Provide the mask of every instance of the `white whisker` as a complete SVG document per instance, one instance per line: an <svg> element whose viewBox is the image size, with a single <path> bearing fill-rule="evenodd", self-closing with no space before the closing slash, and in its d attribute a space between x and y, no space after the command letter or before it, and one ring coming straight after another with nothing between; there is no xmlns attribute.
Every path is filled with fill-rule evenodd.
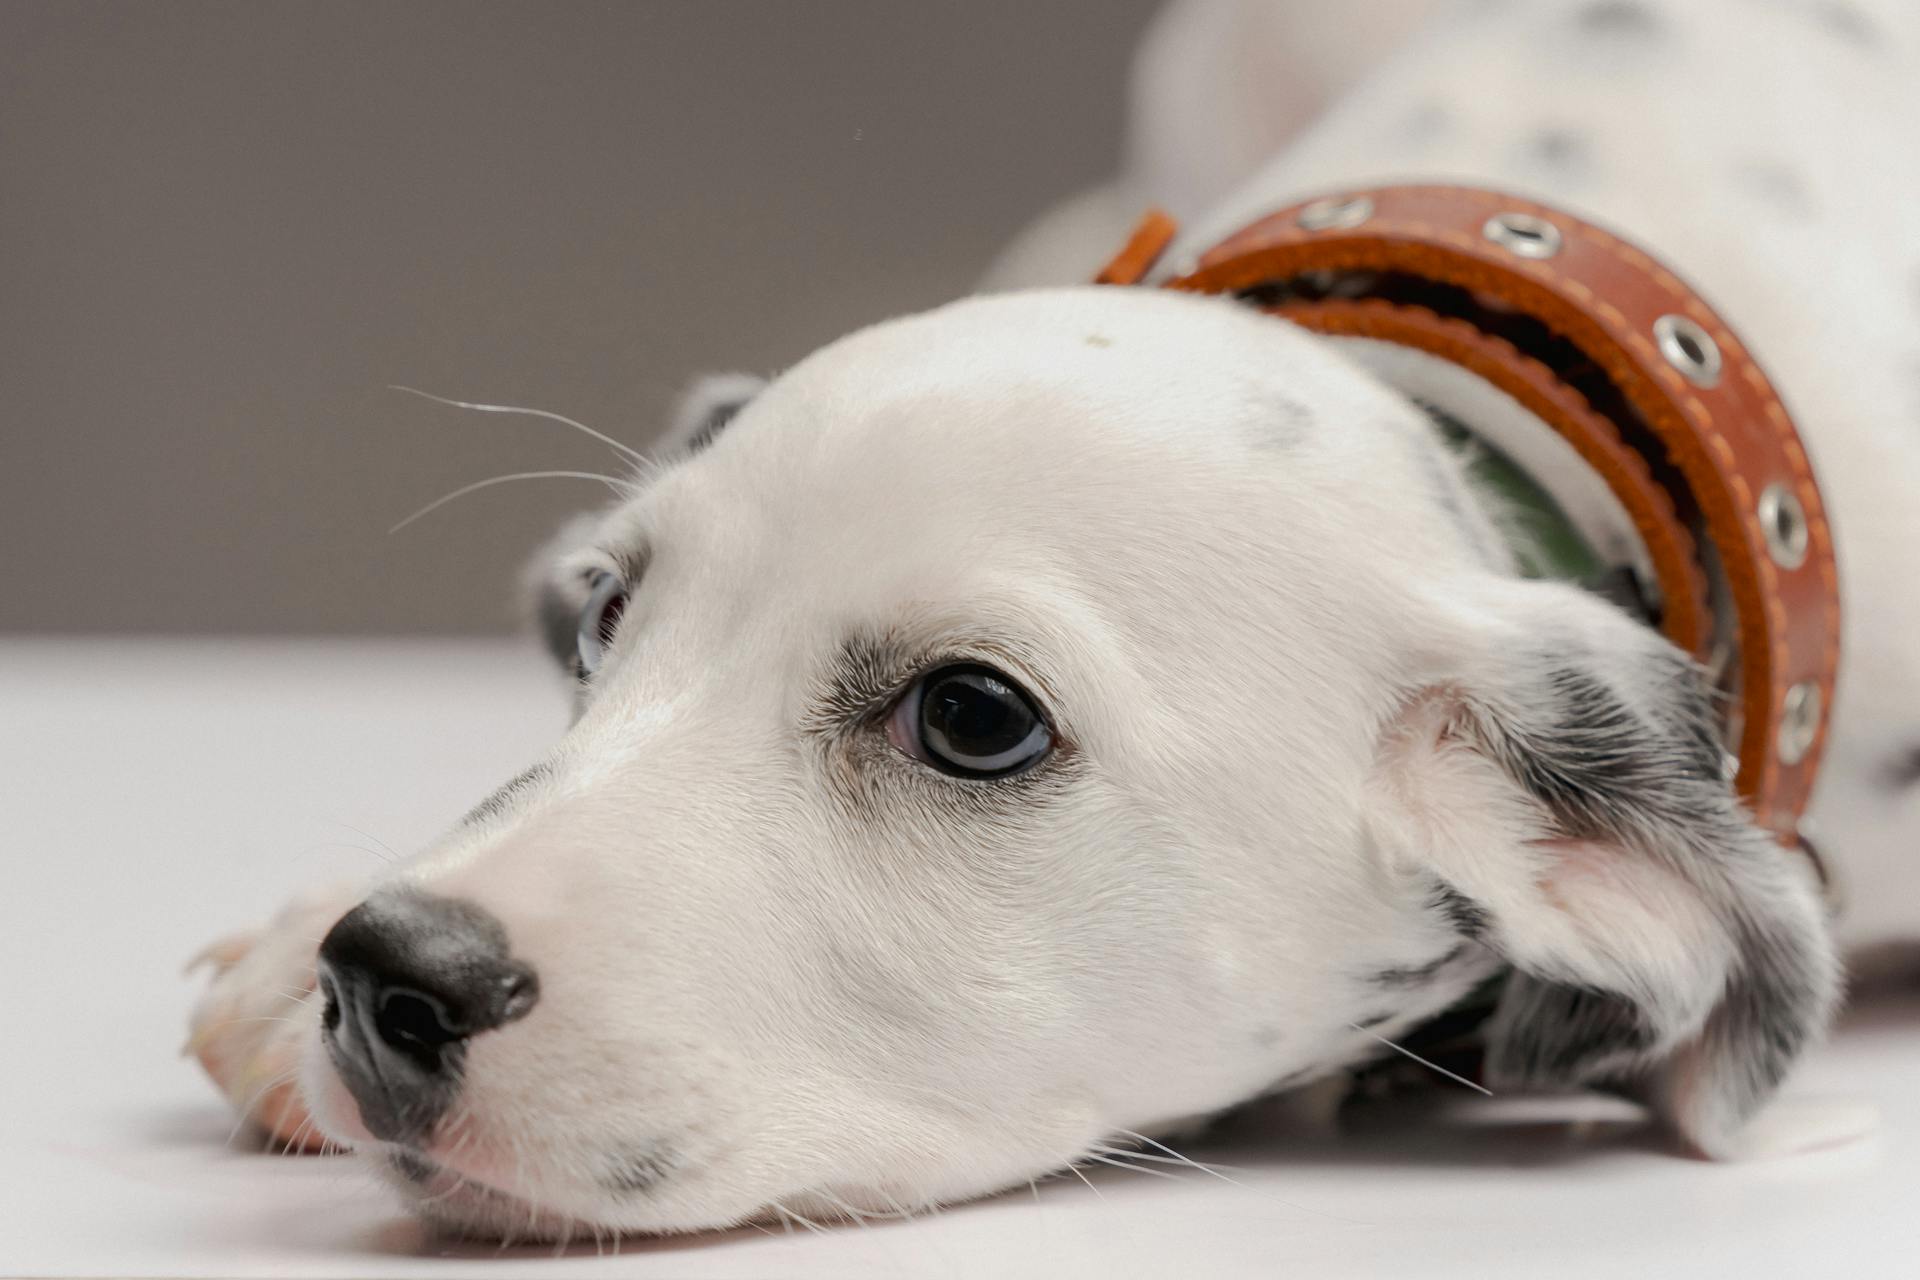
<svg viewBox="0 0 1920 1280"><path fill-rule="evenodd" d="M350 824L336 819L325 819L325 820L372 841L385 853L388 861L395 863L401 861L400 855L385 842L368 832Z"/></svg>
<svg viewBox="0 0 1920 1280"><path fill-rule="evenodd" d="M226 1140L226 1145L230 1147L241 1131L251 1122L258 1123L252 1113L255 1106L259 1104L272 1089L292 1081L299 1072L298 1064L273 1076L256 1091L245 1105L239 1108L239 1115Z"/></svg>
<svg viewBox="0 0 1920 1280"><path fill-rule="evenodd" d="M1102 1154L1123 1157L1127 1159L1174 1165L1181 1165L1218 1176L1217 1170L1236 1167L1195 1161L1184 1156L1161 1155L1136 1150L1107 1147L1098 1147L1093 1149Z"/></svg>
<svg viewBox="0 0 1920 1280"><path fill-rule="evenodd" d="M867 1217L849 1203L820 1188L815 1194L828 1201L845 1213L864 1230L871 1230L871 1225Z"/></svg>
<svg viewBox="0 0 1920 1280"><path fill-rule="evenodd" d="M1491 1090L1477 1083L1439 1066L1384 1037L1355 1023L1349 1023L1351 1028L1377 1041L1398 1053L1444 1077L1489 1097L1494 1096Z"/></svg>
<svg viewBox="0 0 1920 1280"><path fill-rule="evenodd" d="M569 470L545 470L521 472L493 477L466 485L442 496L411 514L391 527L387 533L395 533L443 506L468 494L500 484L530 479L564 478L595 480L606 484L617 494L626 486L626 482L603 473Z"/></svg>
<svg viewBox="0 0 1920 1280"><path fill-rule="evenodd" d="M1067 1171L1071 1173L1086 1185L1098 1199L1104 1200L1104 1195L1099 1190L1081 1171L1077 1166L1071 1164L1067 1166Z"/></svg>
<svg viewBox="0 0 1920 1280"><path fill-rule="evenodd" d="M1216 1177L1233 1185L1245 1188L1246 1184L1242 1183L1219 1172L1220 1166L1214 1166L1193 1160L1163 1143L1157 1141L1137 1132L1122 1129L1117 1131L1125 1136L1155 1148L1177 1162L1185 1164ZM1136 1153L1142 1158L1150 1159L1155 1158L1143 1153Z"/></svg>
<svg viewBox="0 0 1920 1280"><path fill-rule="evenodd" d="M614 449L640 466L646 466L646 459L639 451L608 435L577 421L554 412L526 407L468 402L447 398L406 385L390 384L388 389L411 394L440 404L477 412L524 416L549 420L575 429Z"/></svg>
<svg viewBox="0 0 1920 1280"><path fill-rule="evenodd" d="M1150 1176L1154 1176L1179 1181L1183 1180L1176 1175L1165 1170L1139 1167L1093 1152L1088 1152L1080 1158L1094 1161L1111 1166Z"/></svg>

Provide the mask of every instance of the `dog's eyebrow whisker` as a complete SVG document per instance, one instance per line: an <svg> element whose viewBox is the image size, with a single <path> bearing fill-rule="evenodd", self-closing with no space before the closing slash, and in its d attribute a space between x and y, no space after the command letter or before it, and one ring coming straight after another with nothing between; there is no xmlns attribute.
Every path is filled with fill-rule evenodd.
<svg viewBox="0 0 1920 1280"><path fill-rule="evenodd" d="M396 864L399 860L397 855L390 856L382 853L363 844L349 841L323 841L307 845L295 851L295 856L306 856L321 850L334 849L349 849L365 853L390 864Z"/></svg>
<svg viewBox="0 0 1920 1280"><path fill-rule="evenodd" d="M388 844L371 833L349 823L336 819L325 819L335 825L341 827L374 843L384 852L388 860L395 863L401 861L400 855Z"/></svg>
<svg viewBox="0 0 1920 1280"><path fill-rule="evenodd" d="M1377 1041L1398 1053L1444 1077L1491 1098L1495 1094L1484 1086L1437 1065L1400 1045L1356 1023L1348 1023L1351 1028Z"/></svg>
<svg viewBox="0 0 1920 1280"><path fill-rule="evenodd" d="M627 482L603 473L572 470L537 470L500 475L466 485L444 495L402 519L388 530L390 536L443 506L471 493L498 485L522 480L564 478L592 480L604 483L617 494L631 487Z"/></svg>
<svg viewBox="0 0 1920 1280"><path fill-rule="evenodd" d="M389 384L388 389L413 395L448 406L478 412L532 417L552 421L575 429L608 446L643 468L648 465L648 459L638 450L608 435L575 420L551 411L519 406L501 405L462 401L441 396L410 386L399 384Z"/></svg>

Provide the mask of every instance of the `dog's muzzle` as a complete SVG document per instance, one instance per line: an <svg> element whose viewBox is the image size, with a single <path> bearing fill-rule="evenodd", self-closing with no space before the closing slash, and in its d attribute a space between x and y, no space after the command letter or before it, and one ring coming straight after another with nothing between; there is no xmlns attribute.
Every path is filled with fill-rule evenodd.
<svg viewBox="0 0 1920 1280"><path fill-rule="evenodd" d="M331 1061L356 1102L367 1130L381 1140L413 1144L423 1143L457 1094L466 1048L471 1038L525 1016L538 1001L539 983L532 968L511 958L505 929L498 919L473 903L410 891L380 893L344 916L325 937L319 952L318 981L325 1002L321 1033Z"/></svg>

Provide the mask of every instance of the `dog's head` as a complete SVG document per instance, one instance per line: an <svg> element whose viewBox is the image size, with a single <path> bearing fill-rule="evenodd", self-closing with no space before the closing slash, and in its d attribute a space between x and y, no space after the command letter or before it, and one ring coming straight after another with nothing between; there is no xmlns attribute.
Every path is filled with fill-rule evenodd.
<svg viewBox="0 0 1920 1280"><path fill-rule="evenodd" d="M478 1230L583 1222L626 1229L696 1229L773 1211L888 1210L980 1194L1062 1166L1120 1130L1147 1130L1352 1061L1503 969L1513 971L1489 1034L1495 1077L1525 1086L1621 1085L1645 1096L1698 1148L1720 1151L1826 1017L1836 973L1810 877L1746 820L1729 792L1697 673L1651 632L1572 587L1514 579L1422 416L1316 338L1230 303L1108 287L977 299L852 335L762 388L739 383L687 414L681 444L631 500L575 526L543 562L540 596L547 637L578 687L578 720L559 745L337 927L322 955L329 1010L306 1073L309 1102L336 1137L375 1143L430 1214Z"/></svg>

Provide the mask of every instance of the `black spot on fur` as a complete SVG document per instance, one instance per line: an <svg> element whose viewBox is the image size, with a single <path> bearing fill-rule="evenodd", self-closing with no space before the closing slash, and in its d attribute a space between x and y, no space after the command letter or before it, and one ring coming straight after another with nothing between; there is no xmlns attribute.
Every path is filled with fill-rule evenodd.
<svg viewBox="0 0 1920 1280"><path fill-rule="evenodd" d="M1396 128L1392 141L1404 149L1420 150L1430 146L1448 133L1453 127L1452 115L1442 102L1428 101L1418 105L1404 117Z"/></svg>
<svg viewBox="0 0 1920 1280"><path fill-rule="evenodd" d="M1812 12L1819 26L1829 34L1858 48L1869 49L1877 47L1883 38L1877 23L1858 7L1843 0L1823 0L1812 6Z"/></svg>
<svg viewBox="0 0 1920 1280"><path fill-rule="evenodd" d="M1630 1001L1614 994L1573 986L1547 985L1519 978L1510 989L1509 998L1526 1001L1526 1015L1513 1017L1502 1047L1502 1073L1523 1081L1559 1081L1576 1076L1589 1081L1602 1080L1634 1063L1657 1043L1657 1032Z"/></svg>
<svg viewBox="0 0 1920 1280"><path fill-rule="evenodd" d="M1437 883L1428 900L1429 907L1444 918L1452 930L1471 940L1478 940L1485 936L1491 924L1491 916L1484 906L1458 891L1453 886L1442 881Z"/></svg>
<svg viewBox="0 0 1920 1280"><path fill-rule="evenodd" d="M461 825L472 825L505 812L511 805L517 794L550 774L551 766L542 762L529 768L500 787L466 814Z"/></svg>
<svg viewBox="0 0 1920 1280"><path fill-rule="evenodd" d="M1690 1021L1698 1007L1673 992L1638 989L1633 983L1506 954L1516 966L1489 1032L1489 1080L1509 1087L1564 1088L1591 1082L1622 1087L1649 1101L1699 1143L1717 1143L1768 1096L1830 1011L1838 982L1831 946L1787 851L1750 821L1721 772L1722 751L1707 683L1694 663L1649 635L1630 663L1602 660L1578 639L1546 636L1532 663L1515 663L1516 680L1470 712L1456 727L1546 809L1561 834L1589 841L1622 860L1653 859L1711 913L1732 946L1733 962L1718 979L1704 1023Z"/></svg>
<svg viewBox="0 0 1920 1280"><path fill-rule="evenodd" d="M1547 128L1539 131L1524 140L1521 149L1523 158L1530 163L1551 170L1564 177L1586 174L1593 166L1592 142L1585 134L1569 128Z"/></svg>
<svg viewBox="0 0 1920 1280"><path fill-rule="evenodd" d="M1593 36L1647 38L1657 34L1661 28L1660 18L1647 5L1636 0L1595 0L1577 10L1575 21L1582 32Z"/></svg>
<svg viewBox="0 0 1920 1280"><path fill-rule="evenodd" d="M1405 987L1421 985L1430 980L1445 967L1465 954L1470 944L1464 941L1457 944L1442 955L1431 961L1419 965L1384 969L1370 975L1369 981L1380 986Z"/></svg>
<svg viewBox="0 0 1920 1280"><path fill-rule="evenodd" d="M1710 796L1725 805L1721 746L1700 672L1678 654L1661 651L1653 658L1661 667L1652 686L1672 694L1663 708L1636 707L1596 673L1573 665L1553 670L1543 691L1547 701L1537 725L1507 724L1497 729L1485 746L1522 785L1549 808L1571 836L1596 837L1648 821L1680 829L1694 824L1699 805Z"/></svg>
<svg viewBox="0 0 1920 1280"><path fill-rule="evenodd" d="M615 1154L609 1162L608 1170L601 1178L602 1185L610 1191L621 1194L636 1194L648 1191L671 1173L676 1163L670 1153L650 1146L643 1146L626 1149Z"/></svg>
<svg viewBox="0 0 1920 1280"><path fill-rule="evenodd" d="M1805 221L1814 217L1815 205L1812 187L1800 174L1783 164L1761 159L1749 159L1736 165L1731 174L1737 186L1778 213L1797 221Z"/></svg>
<svg viewBox="0 0 1920 1280"><path fill-rule="evenodd" d="M403 1149L396 1149L389 1152L388 1159L392 1168L410 1183L422 1184L428 1181L436 1171L436 1165L413 1152Z"/></svg>
<svg viewBox="0 0 1920 1280"><path fill-rule="evenodd" d="M1889 764L1886 775L1892 789L1903 790L1920 786L1920 744L1916 744L1897 754Z"/></svg>
<svg viewBox="0 0 1920 1280"><path fill-rule="evenodd" d="M1313 414L1304 404L1283 396L1268 395L1263 397L1264 413L1260 415L1260 421L1252 441L1257 449L1288 449L1303 440L1312 428L1314 421Z"/></svg>

